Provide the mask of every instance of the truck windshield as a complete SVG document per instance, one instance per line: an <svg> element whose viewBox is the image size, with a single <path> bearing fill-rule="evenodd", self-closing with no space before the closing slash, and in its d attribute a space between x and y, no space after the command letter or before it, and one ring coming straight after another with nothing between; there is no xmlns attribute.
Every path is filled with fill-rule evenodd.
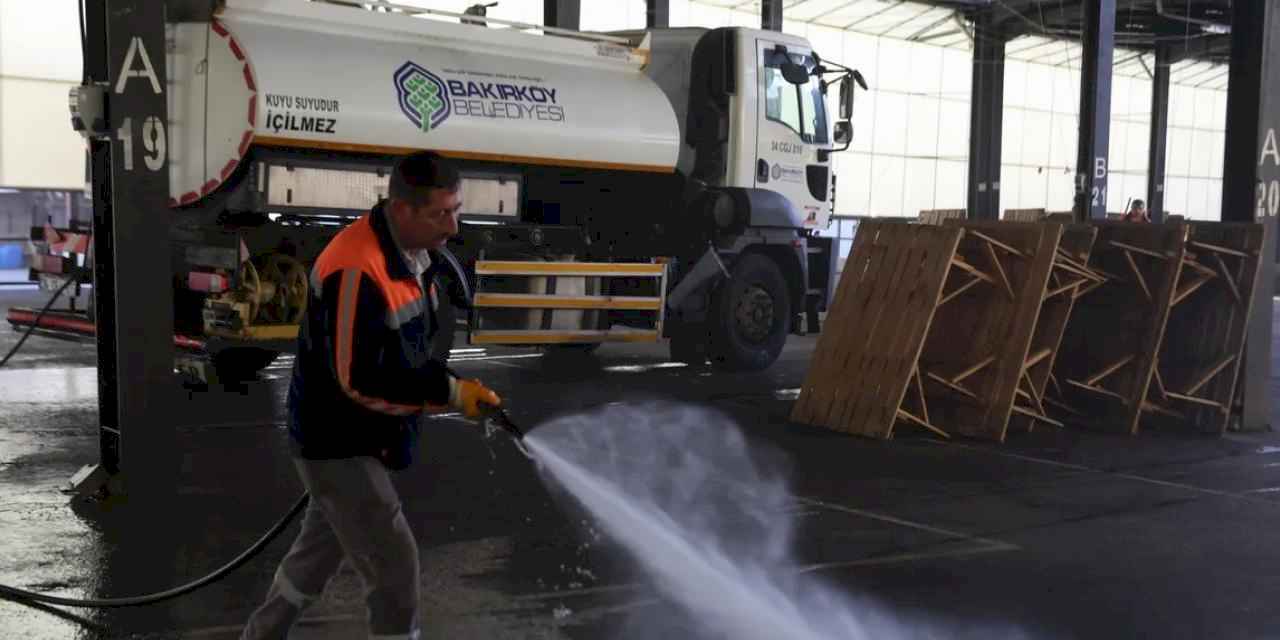
<svg viewBox="0 0 1280 640"><path fill-rule="evenodd" d="M794 85L786 81L780 68L785 61L784 55L767 49L764 54L764 83L766 110L766 118L784 125L796 132L804 142L823 144L828 143L827 122L824 96L821 91L819 79L811 76L806 84ZM792 60L811 70L815 64L812 57L807 55L791 54Z"/></svg>

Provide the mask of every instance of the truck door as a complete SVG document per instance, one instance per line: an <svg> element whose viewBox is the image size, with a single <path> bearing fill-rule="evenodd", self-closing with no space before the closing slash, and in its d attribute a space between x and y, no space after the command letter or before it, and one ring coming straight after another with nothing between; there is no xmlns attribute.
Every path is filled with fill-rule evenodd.
<svg viewBox="0 0 1280 640"><path fill-rule="evenodd" d="M793 44L784 44L785 52L777 47L780 43L757 39L758 87L756 159L754 175L754 186L780 193L792 201L798 210L805 214L805 227L825 228L829 216L830 168L828 159L819 159L818 149L830 148L830 136L824 100L816 77L810 76L806 83L797 85L790 82L783 76L782 65L789 59L811 71L815 63L810 51Z"/></svg>

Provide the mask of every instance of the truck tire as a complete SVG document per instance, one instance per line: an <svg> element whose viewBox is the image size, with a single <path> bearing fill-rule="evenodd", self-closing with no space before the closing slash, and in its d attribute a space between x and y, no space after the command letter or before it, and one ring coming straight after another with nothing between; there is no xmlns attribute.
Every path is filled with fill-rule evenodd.
<svg viewBox="0 0 1280 640"><path fill-rule="evenodd" d="M786 282L781 271L774 261L762 254L746 254L735 263L729 280L721 285L714 295L711 313L710 357L713 364L719 368L732 371L758 371L769 367L778 357L785 343L791 323L790 298Z"/></svg>

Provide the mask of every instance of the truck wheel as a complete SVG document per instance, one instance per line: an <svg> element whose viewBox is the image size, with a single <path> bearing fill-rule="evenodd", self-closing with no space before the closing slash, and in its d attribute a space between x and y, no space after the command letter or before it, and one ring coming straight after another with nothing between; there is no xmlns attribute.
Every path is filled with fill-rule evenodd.
<svg viewBox="0 0 1280 640"><path fill-rule="evenodd" d="M748 254L737 261L728 282L720 287L713 298L710 354L713 364L722 369L752 371L766 369L776 360L785 343L791 322L790 300L785 279L773 260L761 254Z"/></svg>
<svg viewBox="0 0 1280 640"><path fill-rule="evenodd" d="M212 358L214 368L219 380L223 382L241 382L255 379L258 373L272 363L279 354L275 351L253 347L234 347L217 352Z"/></svg>

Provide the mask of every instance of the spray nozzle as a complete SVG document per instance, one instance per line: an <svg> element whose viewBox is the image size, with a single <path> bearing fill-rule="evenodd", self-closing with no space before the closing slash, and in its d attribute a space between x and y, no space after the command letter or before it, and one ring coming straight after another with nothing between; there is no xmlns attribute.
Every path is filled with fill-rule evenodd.
<svg viewBox="0 0 1280 640"><path fill-rule="evenodd" d="M485 403L480 403L480 409L485 420L494 424L503 429L517 441L523 441L524 433L522 429L514 423L503 408Z"/></svg>

